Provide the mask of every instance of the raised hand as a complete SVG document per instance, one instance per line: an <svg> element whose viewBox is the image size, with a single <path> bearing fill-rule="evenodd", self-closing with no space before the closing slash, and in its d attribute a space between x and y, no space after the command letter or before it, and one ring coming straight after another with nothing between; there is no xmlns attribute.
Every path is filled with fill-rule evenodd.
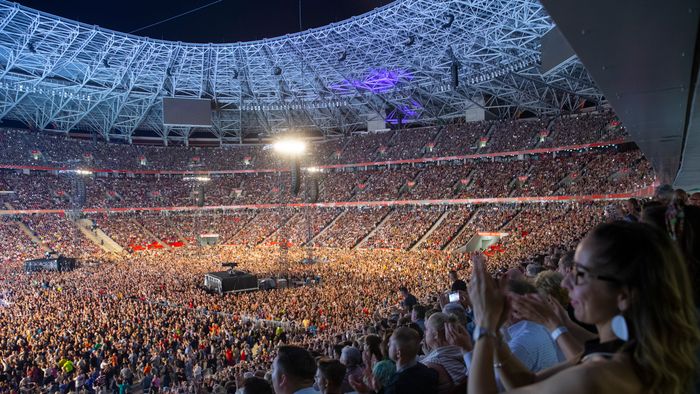
<svg viewBox="0 0 700 394"><path fill-rule="evenodd" d="M352 387L360 394L369 393L372 391L371 389L368 385L364 383L363 379L353 375L349 375L349 382Z"/></svg>
<svg viewBox="0 0 700 394"><path fill-rule="evenodd" d="M495 281L486 270L486 259L481 253L472 255L472 261L474 266L472 278L468 286L470 298L475 317L475 321L477 325L493 331L498 330L503 310L504 311L505 306L505 296L502 289L500 289Z"/></svg>
<svg viewBox="0 0 700 394"><path fill-rule="evenodd" d="M545 298L538 294L532 294L523 295L512 295L511 302L513 307L522 318L543 325L552 330L564 323L558 315L552 302L559 304L555 301Z"/></svg>
<svg viewBox="0 0 700 394"><path fill-rule="evenodd" d="M467 331L465 327L460 324L452 323L445 323L445 335L448 342L451 345L459 346L465 352L470 352L473 348L473 344L470 336Z"/></svg>

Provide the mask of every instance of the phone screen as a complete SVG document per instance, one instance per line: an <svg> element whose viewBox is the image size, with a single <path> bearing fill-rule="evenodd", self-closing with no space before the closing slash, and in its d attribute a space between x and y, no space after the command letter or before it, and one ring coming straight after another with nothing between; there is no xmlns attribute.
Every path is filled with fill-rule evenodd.
<svg viewBox="0 0 700 394"><path fill-rule="evenodd" d="M455 292L451 292L449 295L449 302L459 302L460 296L459 298L459 293Z"/></svg>

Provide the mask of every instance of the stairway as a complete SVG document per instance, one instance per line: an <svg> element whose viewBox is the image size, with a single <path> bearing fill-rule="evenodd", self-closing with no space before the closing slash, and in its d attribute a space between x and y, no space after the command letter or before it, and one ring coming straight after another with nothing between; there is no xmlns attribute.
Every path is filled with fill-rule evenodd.
<svg viewBox="0 0 700 394"><path fill-rule="evenodd" d="M442 249L443 251L447 251L452 250L453 245L458 238L468 229L468 226L476 216L478 211L478 208L477 210L473 212L469 219L465 221L452 238Z"/></svg>
<svg viewBox="0 0 700 394"><path fill-rule="evenodd" d="M188 242L186 238L182 232L181 232L179 227L168 217L163 218L168 222L169 226L174 230L178 238L183 244L187 244Z"/></svg>
<svg viewBox="0 0 700 394"><path fill-rule="evenodd" d="M262 245L272 239L275 235L279 234L282 229L289 224L298 216L301 215L298 213L294 213L294 214L284 221L284 223L263 239L258 245Z"/></svg>
<svg viewBox="0 0 700 394"><path fill-rule="evenodd" d="M252 218L237 230L232 236L225 240L224 244L229 244L236 239L237 236L249 225L255 220L259 212L255 212L257 213L251 217Z"/></svg>
<svg viewBox="0 0 700 394"><path fill-rule="evenodd" d="M54 252L51 248L42 242L35 234L26 224L19 220L15 220L14 222L20 229L22 231L29 236L33 243L37 245L45 252ZM6 206L10 204L6 203Z"/></svg>
<svg viewBox="0 0 700 394"><path fill-rule="evenodd" d="M441 215L425 234L409 248L409 251L413 251L417 250L421 243L423 242L435 231L448 215L451 212L447 210L441 214Z"/></svg>
<svg viewBox="0 0 700 394"><path fill-rule="evenodd" d="M125 249L111 238L98 227L94 227L93 231L94 222L91 219L83 218L74 221L74 223L84 236L96 245L106 252L122 253Z"/></svg>
<svg viewBox="0 0 700 394"><path fill-rule="evenodd" d="M313 244L319 238L338 221L341 217L345 215L347 211L343 211L339 214L327 225L312 238L310 242L309 242L304 245Z"/></svg>
<svg viewBox="0 0 700 394"><path fill-rule="evenodd" d="M358 249L361 245L369 239L389 218L394 211L392 207L387 214L381 219L379 223L375 225L375 226L369 233L353 246L352 250Z"/></svg>
<svg viewBox="0 0 700 394"><path fill-rule="evenodd" d="M134 218L130 218L131 222L135 224L140 230L158 243L163 246L164 249L170 249L171 247L144 226L137 220Z"/></svg>

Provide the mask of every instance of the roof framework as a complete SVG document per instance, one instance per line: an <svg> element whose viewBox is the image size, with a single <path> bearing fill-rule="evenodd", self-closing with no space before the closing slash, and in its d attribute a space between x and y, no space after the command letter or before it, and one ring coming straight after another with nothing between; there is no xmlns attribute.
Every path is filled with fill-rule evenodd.
<svg viewBox="0 0 700 394"><path fill-rule="evenodd" d="M116 32L57 17L2 0L0 4L0 119L19 120L33 129L63 131L83 130L97 133L107 140L120 139L129 141L145 132L169 141L186 141L195 132L207 131L222 143L237 143L251 135L273 135L292 128L317 130L329 138L365 128L368 118L394 113L423 122L435 122L461 116L471 107L481 107L498 118L509 118L525 110L543 116L577 109L583 100L600 103L603 97L578 59L571 59L545 75L538 71L541 37L555 26L537 0L400 0L346 21L273 39L227 44L192 44L157 40ZM214 126L209 129L163 126L161 97L185 97L212 98ZM451 69L455 63L459 70L459 86L452 85Z"/></svg>

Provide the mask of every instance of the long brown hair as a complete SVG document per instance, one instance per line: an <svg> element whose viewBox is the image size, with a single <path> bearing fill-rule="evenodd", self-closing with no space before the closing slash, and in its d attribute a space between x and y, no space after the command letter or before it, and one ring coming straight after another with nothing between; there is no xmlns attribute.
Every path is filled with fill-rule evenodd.
<svg viewBox="0 0 700 394"><path fill-rule="evenodd" d="M594 260L601 273L617 278L631 290L633 299L628 309L623 313L630 331L630 343L635 370L643 384L653 393L687 393L698 370L697 350L700 344L700 331L698 327L698 315L694 305L688 273L678 248L665 233L647 224L618 221L598 226L587 236L594 242L595 248Z"/></svg>

